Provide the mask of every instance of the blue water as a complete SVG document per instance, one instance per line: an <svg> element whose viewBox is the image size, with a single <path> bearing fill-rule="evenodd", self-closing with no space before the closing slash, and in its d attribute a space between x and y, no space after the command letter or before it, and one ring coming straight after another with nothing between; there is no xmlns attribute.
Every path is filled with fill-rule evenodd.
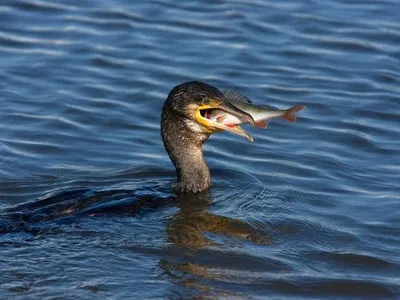
<svg viewBox="0 0 400 300"><path fill-rule="evenodd" d="M400 297L400 159L400 3L396 1L215 1L205 2L164 0L150 1L54 1L2 0L0 7L0 299L32 299L233 298L245 299L338 298L394 299ZM188 80L201 80L222 89L232 88L244 93L256 103L286 108L296 104L306 104L295 125L274 119L266 130L245 127L254 137L254 144L228 133L215 134L204 146L204 155L211 170L213 186L209 192L195 197L176 196L169 189L176 175L161 142L159 123L160 110L168 93L175 85Z"/></svg>

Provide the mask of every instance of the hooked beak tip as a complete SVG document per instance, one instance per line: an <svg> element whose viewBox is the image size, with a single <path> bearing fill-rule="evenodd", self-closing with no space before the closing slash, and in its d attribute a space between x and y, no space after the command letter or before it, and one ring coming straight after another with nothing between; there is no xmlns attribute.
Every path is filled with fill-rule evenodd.
<svg viewBox="0 0 400 300"><path fill-rule="evenodd" d="M255 124L254 118L248 113L238 108L229 102L228 101L224 101L221 105L221 108L232 114L243 118L253 125Z"/></svg>

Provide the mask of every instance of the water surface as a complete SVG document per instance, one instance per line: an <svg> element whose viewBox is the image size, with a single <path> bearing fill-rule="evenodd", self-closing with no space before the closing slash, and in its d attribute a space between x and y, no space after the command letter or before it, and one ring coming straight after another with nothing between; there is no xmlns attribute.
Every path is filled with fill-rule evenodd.
<svg viewBox="0 0 400 300"><path fill-rule="evenodd" d="M208 3L165 1L31 1L1 1L0 11L0 299L94 299L224 297L251 298L359 298L394 299L400 296L400 203L399 170L400 128L400 6L398 1L213 1ZM188 80L202 80L221 89L233 88L245 94L255 102L285 108L297 104L307 105L295 125L274 119L266 130L247 127L254 137L254 144L227 133L215 134L203 149L212 174L213 187L209 192L193 197L176 196L169 189L175 173L162 144L159 132L159 117L162 104L172 87Z"/></svg>

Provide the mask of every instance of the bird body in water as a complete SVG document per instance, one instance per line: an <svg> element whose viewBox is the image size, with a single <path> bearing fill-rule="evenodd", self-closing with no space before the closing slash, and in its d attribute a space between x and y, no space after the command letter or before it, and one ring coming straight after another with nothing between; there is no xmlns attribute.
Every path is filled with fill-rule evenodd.
<svg viewBox="0 0 400 300"><path fill-rule="evenodd" d="M241 124L246 123L255 124L252 114L234 105L230 102L228 97L215 87L199 81L192 81L183 83L173 88L169 94L163 106L161 116L161 134L164 146L170 158L176 169L177 175L177 182L174 188L177 192L184 193L195 193L203 191L209 188L211 184L210 172L206 163L203 157L202 146L212 133L223 131L229 131L253 141L252 137L239 126L240 124L226 124L211 119L207 117L214 110L223 111L227 114L241 120Z"/></svg>

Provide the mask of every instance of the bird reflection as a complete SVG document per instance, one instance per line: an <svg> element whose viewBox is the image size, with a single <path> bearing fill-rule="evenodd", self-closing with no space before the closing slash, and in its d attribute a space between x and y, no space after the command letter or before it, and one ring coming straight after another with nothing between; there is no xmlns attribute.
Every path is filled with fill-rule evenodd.
<svg viewBox="0 0 400 300"><path fill-rule="evenodd" d="M223 281L225 276L225 271L224 266L230 264L232 255L238 259L242 257L240 253L228 255L229 259L222 251L214 251L208 246L218 246L217 242L211 240L207 236L208 233L225 237L231 237L259 244L270 244L270 240L266 234L252 226L246 222L223 216L216 215L210 212L211 196L209 192L202 192L202 193L187 195L178 195L174 202L180 210L167 222L167 239L169 243L180 248L181 255L178 261L171 257L160 260L159 267L174 281L178 284L188 289L188 298L197 295L201 297L211 291L214 296L219 296L224 297L237 295L220 289L211 285L215 280L219 281Z"/></svg>
<svg viewBox="0 0 400 300"><path fill-rule="evenodd" d="M249 224L243 221L234 219L228 217L216 215L210 212L208 208L212 202L210 193L207 191L201 193L188 195L183 194L178 196L175 201L179 210L169 221L167 225L168 241L178 246L196 249L217 244L206 237L205 234L208 233L234 237L257 243L266 244L270 243L269 238L259 232Z"/></svg>

